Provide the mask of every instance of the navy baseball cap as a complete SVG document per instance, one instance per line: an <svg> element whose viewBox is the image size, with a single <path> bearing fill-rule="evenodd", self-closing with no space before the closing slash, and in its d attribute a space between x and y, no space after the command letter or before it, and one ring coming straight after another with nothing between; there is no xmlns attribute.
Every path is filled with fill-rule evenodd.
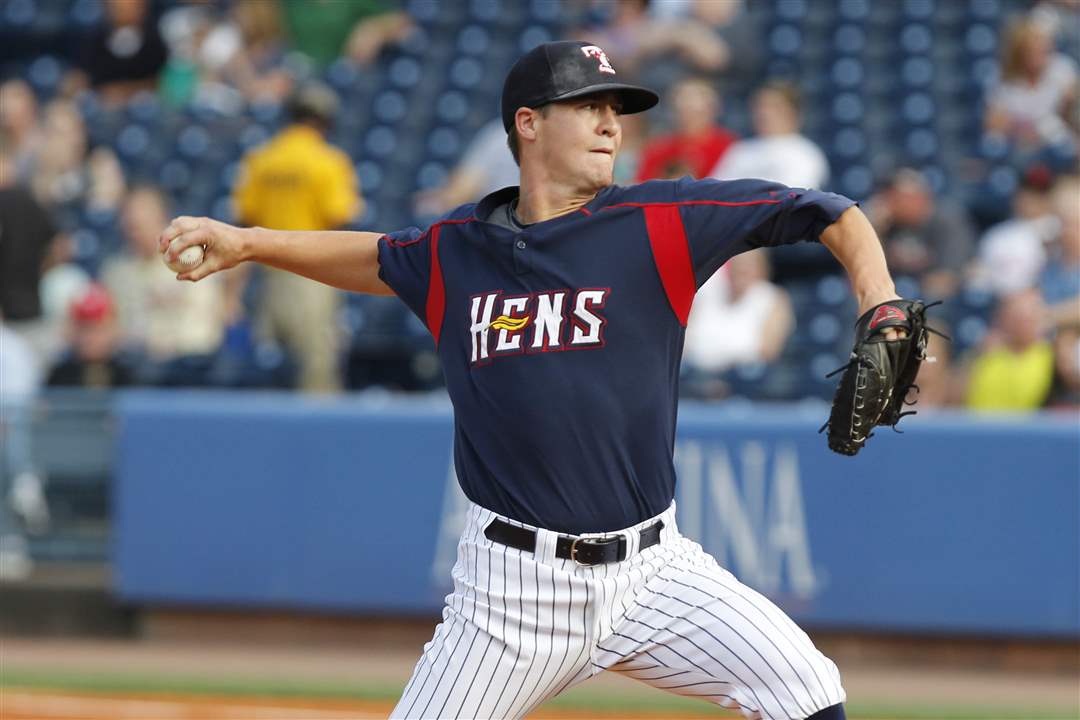
<svg viewBox="0 0 1080 720"><path fill-rule="evenodd" d="M616 92L622 97L622 114L639 113L659 103L659 96L650 89L616 81L616 72L606 54L600 47L582 41L559 41L539 45L519 59L511 68L505 79L501 101L501 111L504 128L508 133L513 124L517 109L521 107L537 108L552 102L570 99L597 93Z"/></svg>

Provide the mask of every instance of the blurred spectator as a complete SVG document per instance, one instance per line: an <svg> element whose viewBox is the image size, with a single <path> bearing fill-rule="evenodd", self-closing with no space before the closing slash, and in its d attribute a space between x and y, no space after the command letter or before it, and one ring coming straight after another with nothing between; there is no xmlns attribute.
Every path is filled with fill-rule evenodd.
<svg viewBox="0 0 1080 720"><path fill-rule="evenodd" d="M162 92L171 105L182 106L194 99L198 104L216 108L227 114L239 113L244 101L281 101L292 88L292 77L282 66L285 50L279 4L265 0L240 0L232 5L227 15L221 15L210 5L179 5L167 11L161 19L161 31L170 49L170 57L162 79Z"/></svg>
<svg viewBox="0 0 1080 720"><path fill-rule="evenodd" d="M44 130L39 151L34 160L32 188L36 197L52 212L60 214L56 217L64 230L73 229L79 212L85 209L110 210L117 208L125 190L125 182L122 169L114 153L107 147L96 147L88 153L88 142L84 121L73 101L59 99L49 103L44 110Z"/></svg>
<svg viewBox="0 0 1080 720"><path fill-rule="evenodd" d="M42 365L33 349L19 333L13 330L0 312L0 400L0 411L14 403L24 403L33 398L41 383Z"/></svg>
<svg viewBox="0 0 1080 720"><path fill-rule="evenodd" d="M1070 323L1058 328L1054 338L1054 376L1048 402L1049 407L1080 409L1080 318Z"/></svg>
<svg viewBox="0 0 1080 720"><path fill-rule="evenodd" d="M1054 211L1059 223L1059 234L1050 248L1049 259L1038 281L1044 300L1048 304L1052 320L1057 324L1069 324L1080 320L1080 176L1066 176L1059 180L1053 191Z"/></svg>
<svg viewBox="0 0 1080 720"><path fill-rule="evenodd" d="M752 75L760 57L759 40L741 0L699 0L689 3L650 2L646 0L621 0L601 6L609 12L602 26L573 33L602 47L617 61L621 72L642 77L651 85L667 86L690 74L744 78Z"/></svg>
<svg viewBox="0 0 1080 720"><path fill-rule="evenodd" d="M699 78L690 78L677 84L671 94L675 115L675 132L649 140L643 151L638 171L637 181L661 178L676 178L688 173L695 178L705 178L737 137L716 123L720 110L720 97L708 82Z"/></svg>
<svg viewBox="0 0 1080 720"><path fill-rule="evenodd" d="M1038 165L1029 169L1024 175L1020 186L1013 196L1011 218L988 229L978 243L978 253L972 265L970 285L997 294L1009 293L1035 285L1046 261L1046 248L1059 231L1059 222L1053 212L1051 197L1052 175L1046 166Z"/></svg>
<svg viewBox="0 0 1080 720"><path fill-rule="evenodd" d="M674 50L674 59L681 64L679 75L665 77L659 72L646 72L646 84L669 86L676 77L699 74L722 81L725 87L739 96L744 96L750 90L749 83L757 78L763 57L764 40L744 0L726 0L719 2L712 0L666 0L650 4L650 13L658 19L671 21L661 24L668 38L658 37L658 43L663 50L665 45ZM650 67L665 64L650 62Z"/></svg>
<svg viewBox="0 0 1080 720"><path fill-rule="evenodd" d="M222 281L214 278L196 284L176 282L174 273L165 266L158 251L158 234L168 223L170 214L166 198L158 189L148 186L133 188L123 203L121 222L127 245L127 253L108 259L100 275L115 306L124 348L145 355L153 362L160 363L190 356L207 356L215 353L222 341L228 309Z"/></svg>
<svg viewBox="0 0 1080 720"><path fill-rule="evenodd" d="M105 0L106 22L92 34L83 50L79 70L74 71L69 82L71 91L88 84L97 91L100 99L108 105L120 105L142 90L156 90L159 74L166 64L167 50L158 28L157 18L148 0Z"/></svg>
<svg viewBox="0 0 1080 720"><path fill-rule="evenodd" d="M969 409L977 411L1029 411L1041 407L1048 397L1054 373L1054 351L1046 336L1047 325L1046 308L1037 290L1028 288L1005 296L1000 299L993 326L985 338L981 349L971 364L968 377L966 403Z"/></svg>
<svg viewBox="0 0 1080 720"><path fill-rule="evenodd" d="M825 155L817 145L799 133L801 125L801 100L797 89L788 82L771 81L760 88L752 98L752 121L756 137L735 142L724 154L710 174L719 179L758 178L775 181L792 187L822 188L828 179L829 169Z"/></svg>
<svg viewBox="0 0 1080 720"><path fill-rule="evenodd" d="M770 270L768 256L764 250L758 249L735 256L700 288L695 299L687 327L684 351L684 362L697 373L716 374L736 365L771 362L779 356L794 326L794 316L788 292L769 281Z"/></svg>
<svg viewBox="0 0 1080 720"><path fill-rule="evenodd" d="M135 384L136 374L131 364L124 360L121 351L121 332L112 300L106 288L98 284L92 284L81 297L72 303L69 314L69 348L60 361L51 368L46 383L51 386L69 386L91 388L113 388Z"/></svg>
<svg viewBox="0 0 1080 720"><path fill-rule="evenodd" d="M392 10L393 3L382 0L351 0L347 3L336 0L311 0L307 2L282 2L285 22L292 40L293 47L308 57L320 69L343 55L363 65L373 61L385 46L400 41L409 35L414 27L411 19L406 13Z"/></svg>
<svg viewBox="0 0 1080 720"><path fill-rule="evenodd" d="M9 79L0 86L0 132L4 133L13 165L4 170L20 182L25 182L29 178L33 168L33 162L41 142L41 131L38 124L38 105L36 96L28 84L20 79Z"/></svg>
<svg viewBox="0 0 1080 720"><path fill-rule="evenodd" d="M41 367L37 355L21 335L8 328L0 312L0 579L18 579L26 576L32 568L28 544L20 522L30 531L42 531L48 523L49 513L44 497L42 480L35 470L31 450L30 414L32 403L41 383Z"/></svg>
<svg viewBox="0 0 1080 720"><path fill-rule="evenodd" d="M519 181L518 167L507 145L507 135L500 118L496 117L481 128L473 139L460 161L442 186L418 193L416 197L417 210L423 214L437 216L463 204L475 201L498 189L517 185Z"/></svg>
<svg viewBox="0 0 1080 720"><path fill-rule="evenodd" d="M325 230L343 227L360 215L363 208L357 179L349 156L325 142L325 136L337 111L338 103L333 91L319 83L303 86L288 104L292 123L266 144L245 156L234 195L235 211L241 223L283 230ZM267 270L256 322L256 334L281 341L299 361L302 389L324 393L341 388L341 374L338 367L340 343L337 314L343 296L338 290L283 271Z"/></svg>
<svg viewBox="0 0 1080 720"><path fill-rule="evenodd" d="M955 383L955 370L952 360L952 348L950 342L935 334L930 334L927 347L927 360L921 364L915 383L919 390L909 391L908 400L917 400L917 410L948 407L962 405L964 401L962 384ZM938 318L932 318L932 326L948 335L948 330Z"/></svg>
<svg viewBox="0 0 1080 720"><path fill-rule="evenodd" d="M57 236L43 262L43 271L40 284L40 295L43 319L49 327L49 335L53 342L49 355L51 357L60 349L71 303L83 294L92 281L91 276L74 261L76 252L75 243L70 234L63 233Z"/></svg>
<svg viewBox="0 0 1080 720"><path fill-rule="evenodd" d="M971 258L974 248L974 229L963 208L945 198L936 198L924 177L916 170L905 168L894 173L885 189L870 199L867 205L867 214L883 243L890 270L895 275L917 278L924 296L935 298L949 297L958 289L964 268Z"/></svg>
<svg viewBox="0 0 1080 720"><path fill-rule="evenodd" d="M15 162L7 134L0 130L0 311L9 329L21 335L33 348L40 362L47 360L51 344L48 328L43 321L40 286L44 263L56 240L56 230L48 214L27 189L16 184Z"/></svg>
<svg viewBox="0 0 1080 720"><path fill-rule="evenodd" d="M1046 29L1056 40L1061 50L1073 58L1080 57L1080 0L1038 0L1031 12L1031 18Z"/></svg>
<svg viewBox="0 0 1080 720"><path fill-rule="evenodd" d="M1052 35L1043 24L1027 16L1010 27L1004 39L999 82L990 91L987 102L985 125L988 132L1006 137L1018 143L1022 149L1033 150L1041 146L1061 144L1069 140L1068 128L1064 119L1064 111L1076 97L1078 90L1078 66L1073 59L1054 51Z"/></svg>

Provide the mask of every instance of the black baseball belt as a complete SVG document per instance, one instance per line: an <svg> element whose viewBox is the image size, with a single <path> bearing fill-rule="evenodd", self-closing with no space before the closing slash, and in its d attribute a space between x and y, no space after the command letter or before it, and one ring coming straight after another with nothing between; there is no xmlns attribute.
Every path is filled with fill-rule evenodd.
<svg viewBox="0 0 1080 720"><path fill-rule="evenodd" d="M556 543L555 555L559 558L572 560L581 565L590 566L626 560L627 550L626 537L622 534L606 537L579 537L560 535ZM485 529L484 534L489 540L525 551L535 552L537 531L512 525L500 519L495 519ZM664 526L663 521L658 521L640 531L639 551L660 543L660 531Z"/></svg>

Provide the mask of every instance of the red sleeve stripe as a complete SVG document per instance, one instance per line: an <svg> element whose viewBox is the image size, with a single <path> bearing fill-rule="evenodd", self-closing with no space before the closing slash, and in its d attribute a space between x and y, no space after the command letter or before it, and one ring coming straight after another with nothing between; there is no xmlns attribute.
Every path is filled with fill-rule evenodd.
<svg viewBox="0 0 1080 720"><path fill-rule="evenodd" d="M687 239L677 203L656 205L649 204L643 205L647 232L656 266L664 289L672 309L682 325L686 326L696 289L696 283Z"/></svg>
<svg viewBox="0 0 1080 720"><path fill-rule="evenodd" d="M430 229L430 274L428 291L426 303L426 322L437 347L445 313L445 290L438 251L438 244L441 227L437 224Z"/></svg>
<svg viewBox="0 0 1080 720"><path fill-rule="evenodd" d="M600 210L605 210L624 207L648 208L661 207L675 207L687 205L714 205L728 207L736 207L751 206L765 204L778 204L784 201L780 199L759 199L761 200L743 201L735 202L708 200L682 201L663 203L622 203L605 206Z"/></svg>

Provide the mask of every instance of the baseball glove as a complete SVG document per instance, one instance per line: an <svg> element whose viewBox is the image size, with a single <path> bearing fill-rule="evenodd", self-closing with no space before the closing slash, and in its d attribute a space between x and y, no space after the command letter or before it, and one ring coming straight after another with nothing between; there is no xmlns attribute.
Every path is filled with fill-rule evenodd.
<svg viewBox="0 0 1080 720"><path fill-rule="evenodd" d="M899 299L877 305L866 312L856 323L854 347L848 363L826 377L844 372L833 400L830 418L820 430L828 429L828 445L834 452L851 456L856 455L871 435L875 426L895 426L903 417L916 412L905 408L909 391L914 387L919 368L926 355L928 333L943 334L925 325L925 309L940 303L925 304L919 300L903 300ZM886 341L884 332L887 328L896 328L906 331L906 337Z"/></svg>

